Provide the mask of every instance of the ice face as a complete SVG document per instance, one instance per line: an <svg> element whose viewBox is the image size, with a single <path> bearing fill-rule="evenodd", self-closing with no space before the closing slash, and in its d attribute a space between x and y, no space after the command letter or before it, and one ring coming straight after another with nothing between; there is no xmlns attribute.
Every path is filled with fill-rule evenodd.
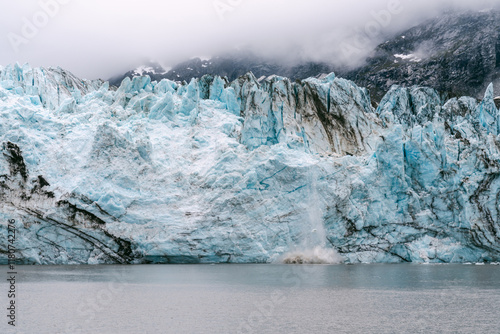
<svg viewBox="0 0 500 334"><path fill-rule="evenodd" d="M467 97L443 101L433 89L393 87L376 110L372 107L368 91L332 74L319 79L312 78L297 83L275 75L260 82L250 73L230 83L223 78L207 76L184 85L170 81L152 82L148 76L125 79L116 91L105 82L80 80L65 70L14 65L3 68L0 73L0 135L3 153L0 159L0 234L7 239L7 221L14 218L18 229L17 250L24 263L148 263L267 262L289 259L305 262L476 262L500 260L499 191L499 114L490 88L481 102ZM7 257L3 251L0 258L5 264Z"/></svg>

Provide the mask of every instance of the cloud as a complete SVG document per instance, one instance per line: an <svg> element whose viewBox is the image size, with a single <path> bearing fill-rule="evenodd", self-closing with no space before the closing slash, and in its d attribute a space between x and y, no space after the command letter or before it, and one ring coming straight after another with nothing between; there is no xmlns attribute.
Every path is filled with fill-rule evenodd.
<svg viewBox="0 0 500 334"><path fill-rule="evenodd" d="M232 50L237 47L250 49L257 54L289 61L300 59L333 62L340 65L351 65L363 60L371 49L389 35L437 15L446 9L480 9L497 6L498 1L444 1L422 0L417 2L405 0L289 0L101 0L27 0L23 1L2 1L0 5L0 64L29 62L32 66L60 66L86 78L106 78L134 67L144 60L157 60L168 66L194 56L209 56Z"/></svg>

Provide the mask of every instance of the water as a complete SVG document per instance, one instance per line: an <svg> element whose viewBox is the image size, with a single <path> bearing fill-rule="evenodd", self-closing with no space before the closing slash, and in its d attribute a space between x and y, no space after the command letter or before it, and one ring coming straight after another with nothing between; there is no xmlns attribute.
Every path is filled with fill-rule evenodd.
<svg viewBox="0 0 500 334"><path fill-rule="evenodd" d="M17 333L256 333L500 333L500 267L491 265L396 265L188 265L96 266L20 266L17 287L18 320ZM3 278L0 285L1 305L7 305L7 286ZM1 316L0 333L8 332L5 317Z"/></svg>

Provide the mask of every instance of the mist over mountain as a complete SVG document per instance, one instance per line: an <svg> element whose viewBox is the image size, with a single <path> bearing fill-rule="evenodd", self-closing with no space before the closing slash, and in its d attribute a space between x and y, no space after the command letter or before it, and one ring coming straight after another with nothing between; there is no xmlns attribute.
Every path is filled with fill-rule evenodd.
<svg viewBox="0 0 500 334"><path fill-rule="evenodd" d="M398 34L376 48L368 59L365 65L344 75L358 84L367 87L376 99L380 99L390 88L394 84L406 86L419 85L431 87L441 92L448 93L453 96L469 95L480 99L489 83L493 82L495 87L495 94L500 96L500 11L494 9L488 11L471 11L456 13L450 13L427 21L417 26Z"/></svg>
<svg viewBox="0 0 500 334"><path fill-rule="evenodd" d="M153 62L149 62L139 67L124 74L113 77L109 80L111 85L119 86L122 80L126 77L132 78L136 76L149 75L152 80L156 80L167 79L177 81L184 81L188 82L193 78L200 78L205 75L226 77L231 81L251 71L258 78L267 77L272 75L276 75L291 78L292 80L303 79L317 75L321 73L328 73L334 70L333 65L325 63L311 61L300 63L285 63L275 60L258 56L250 52L245 52L241 51L229 53L211 58L207 58L201 59L198 57L190 59L179 64L170 69L165 69L157 63Z"/></svg>
<svg viewBox="0 0 500 334"><path fill-rule="evenodd" d="M226 77L231 81L248 72L252 72L258 78L276 75L298 80L334 72L369 89L375 101L379 101L393 84L405 86L419 85L431 87L449 96L459 96L466 95L481 98L490 82L499 83L495 85L495 94L500 95L500 10L484 10L482 11L471 11L449 12L391 36L383 43L374 48L362 65L353 69L336 64L335 59L328 62L305 61L301 62L292 62L258 56L251 52L245 51L234 52L211 58L194 58L183 62L170 69L163 69L159 64L149 64L110 79L110 84L118 86L125 77L132 78L139 75L148 75L154 80L165 79L188 82L193 78L200 78L206 74Z"/></svg>

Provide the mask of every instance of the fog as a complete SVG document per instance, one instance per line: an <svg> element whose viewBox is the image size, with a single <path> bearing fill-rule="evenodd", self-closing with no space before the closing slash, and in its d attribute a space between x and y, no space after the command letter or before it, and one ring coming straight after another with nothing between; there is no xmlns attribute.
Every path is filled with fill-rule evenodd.
<svg viewBox="0 0 500 334"><path fill-rule="evenodd" d="M235 50L250 50L258 55L276 58L286 62L309 60L330 62L340 66L354 66L362 62L373 47L392 34L436 16L447 10L480 10L498 6L500 1L449 1L422 0L418 1L396 0L188 0L177 1L154 0L26 0L22 1L2 1L0 5L0 65L29 62L33 66L60 66L86 79L107 78L133 68L145 61L154 60L165 66L170 66L195 56L207 57Z"/></svg>

